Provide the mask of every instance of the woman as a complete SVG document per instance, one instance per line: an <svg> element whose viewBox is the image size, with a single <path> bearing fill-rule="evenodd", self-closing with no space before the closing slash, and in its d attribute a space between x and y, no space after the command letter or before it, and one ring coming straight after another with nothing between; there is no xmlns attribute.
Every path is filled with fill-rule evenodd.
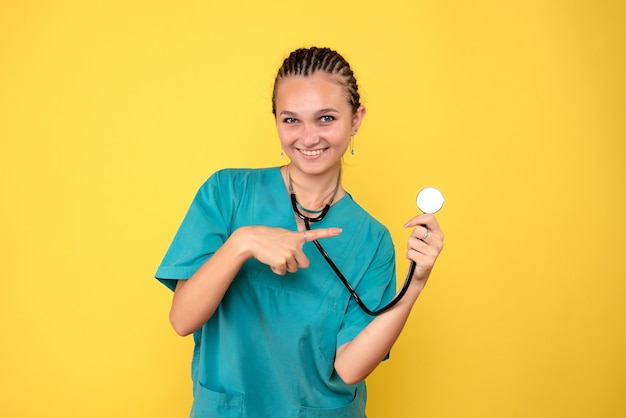
<svg viewBox="0 0 626 418"><path fill-rule="evenodd" d="M282 148L291 161L286 166L261 169L226 169L213 174L200 189L155 276L175 291L169 319L179 335L194 334L195 347L192 364L194 399L191 417L365 417L366 390L364 379L384 360L400 333L417 298L423 288L443 244L443 235L433 215L418 215L404 225L413 228L408 244L407 257L417 263L411 284L401 301L377 317L365 314L311 241L321 240L324 249L367 306L373 309L385 305L395 294L395 254L389 231L363 210L341 186L341 160L367 113L360 102L357 84L348 63L336 52L326 48L310 48L293 51L279 70L274 84L273 111Z"/></svg>

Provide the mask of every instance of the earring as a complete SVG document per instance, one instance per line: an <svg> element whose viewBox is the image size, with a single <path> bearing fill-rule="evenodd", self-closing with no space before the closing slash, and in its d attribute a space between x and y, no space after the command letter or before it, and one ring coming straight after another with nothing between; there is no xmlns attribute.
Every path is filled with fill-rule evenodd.
<svg viewBox="0 0 626 418"><path fill-rule="evenodd" d="M350 151L351 155L355 155L354 144L354 133L351 137L350 142Z"/></svg>
<svg viewBox="0 0 626 418"><path fill-rule="evenodd" d="M280 156L280 158L284 158L284 151L281 151Z"/></svg>

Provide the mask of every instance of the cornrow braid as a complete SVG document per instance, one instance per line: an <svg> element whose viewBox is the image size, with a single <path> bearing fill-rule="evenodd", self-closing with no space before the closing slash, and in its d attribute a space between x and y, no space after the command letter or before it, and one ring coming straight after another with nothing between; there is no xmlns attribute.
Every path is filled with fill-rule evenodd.
<svg viewBox="0 0 626 418"><path fill-rule="evenodd" d="M291 76L301 76L308 77L317 72L324 72L330 75L340 78L346 90L349 102L354 114L360 106L360 97L356 80L348 62L337 52L328 48L322 48L312 47L298 49L294 51L284 60L282 65L279 69L275 79L272 100L272 113L276 115L276 93L279 82L284 78Z"/></svg>

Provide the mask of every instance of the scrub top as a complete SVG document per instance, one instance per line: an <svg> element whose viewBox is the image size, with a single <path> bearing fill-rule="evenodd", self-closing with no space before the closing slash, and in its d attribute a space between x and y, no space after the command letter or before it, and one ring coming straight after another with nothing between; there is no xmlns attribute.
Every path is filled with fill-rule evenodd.
<svg viewBox="0 0 626 418"><path fill-rule="evenodd" d="M364 381L350 386L343 382L333 367L336 349L356 336L373 318L361 310L312 242L306 242L302 248L311 263L309 268L281 276L274 274L269 267L254 259L246 261L232 283L215 313L194 335L192 370L194 399L191 417L257 417L261 418L300 417L365 417L366 389ZM216 172L201 186L155 276L170 289L175 289L176 281L187 279L216 251L237 228L250 225L264 225L297 231L297 226L289 195L278 167L259 169L227 169ZM321 239L320 243L369 308L376 309L391 300L395 293L395 253L389 231L365 211L347 193L332 206L323 221L311 224L312 228L340 227L344 230L339 236Z"/></svg>

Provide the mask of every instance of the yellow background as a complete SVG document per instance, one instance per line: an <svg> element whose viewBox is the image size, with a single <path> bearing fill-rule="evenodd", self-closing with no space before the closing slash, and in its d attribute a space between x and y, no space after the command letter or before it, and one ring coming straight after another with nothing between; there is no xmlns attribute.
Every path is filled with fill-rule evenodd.
<svg viewBox="0 0 626 418"><path fill-rule="evenodd" d="M285 55L296 46L325 45L340 50L355 68L368 114L356 141L356 155L345 157L345 186L361 204L390 228L397 246L400 278L406 269L404 222L415 213L414 199L418 188L434 184L444 191L447 202L439 216L446 233L446 249L391 358L370 376L370 417L626 417L626 272L624 250L626 230L626 7L623 1L356 1L352 2L234 1L0 1L0 230L3 285L1 294L0 417L184 417L191 403L189 371L192 341L175 336L167 320L171 294L152 277L197 188L216 168L282 165L269 101L274 74Z"/></svg>

